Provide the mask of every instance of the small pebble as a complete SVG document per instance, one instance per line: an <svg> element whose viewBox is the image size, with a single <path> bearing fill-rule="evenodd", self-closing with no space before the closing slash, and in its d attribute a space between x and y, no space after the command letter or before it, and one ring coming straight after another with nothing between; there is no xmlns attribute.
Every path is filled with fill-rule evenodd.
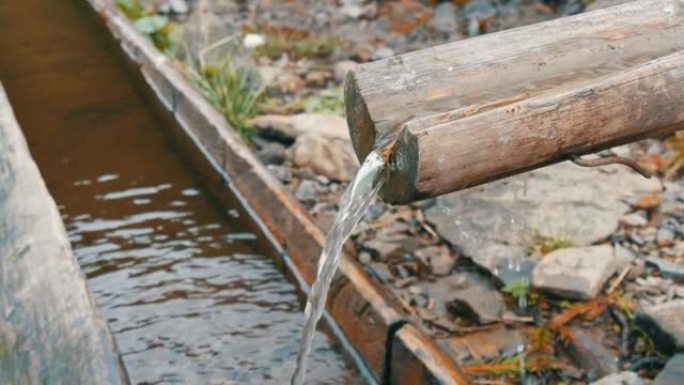
<svg viewBox="0 0 684 385"><path fill-rule="evenodd" d="M647 225L648 221L642 214L634 213L622 216L619 221L623 226L634 227L643 227Z"/></svg>
<svg viewBox="0 0 684 385"><path fill-rule="evenodd" d="M372 261L372 259L371 254L365 251L361 251L363 252L360 252L358 258L360 262L361 263L365 265L371 263Z"/></svg>

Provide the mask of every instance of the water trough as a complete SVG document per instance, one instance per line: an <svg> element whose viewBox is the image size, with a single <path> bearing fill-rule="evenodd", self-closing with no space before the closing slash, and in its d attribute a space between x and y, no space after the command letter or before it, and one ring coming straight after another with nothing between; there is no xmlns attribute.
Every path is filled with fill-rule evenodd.
<svg viewBox="0 0 684 385"><path fill-rule="evenodd" d="M219 199L225 201L236 195L245 207L253 214L263 231L271 237L275 244L280 245L281 261L306 292L315 278L318 257L323 246L325 235L315 224L306 211L262 165L223 118L192 86L169 59L159 52L146 38L139 34L131 24L108 0L88 0L128 55L139 67L145 79L161 102L173 115L183 129L179 134L190 139L192 151L201 153L197 160L202 164L209 163L211 167L199 167L210 181L208 186ZM345 255L342 259L340 270L333 283L325 317L328 324L349 342L378 383L407 384L429 383L462 384L468 383L455 365L438 346L418 329L406 322L392 294L369 276L355 260Z"/></svg>

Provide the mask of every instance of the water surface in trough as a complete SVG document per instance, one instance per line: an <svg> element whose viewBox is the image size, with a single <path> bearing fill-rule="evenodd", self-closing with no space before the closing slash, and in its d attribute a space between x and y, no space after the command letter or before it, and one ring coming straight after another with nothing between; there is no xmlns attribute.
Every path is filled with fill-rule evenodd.
<svg viewBox="0 0 684 385"><path fill-rule="evenodd" d="M297 291L266 255L272 251L238 204L226 212L218 208L206 193L169 132L175 128L152 101L134 71L128 68L118 48L83 1L0 1L0 80L5 86L38 165L62 213L74 248L99 306L109 322L134 384L284 384L292 373L303 321ZM308 377L318 384L358 384L364 382L330 337L320 332L316 335Z"/></svg>

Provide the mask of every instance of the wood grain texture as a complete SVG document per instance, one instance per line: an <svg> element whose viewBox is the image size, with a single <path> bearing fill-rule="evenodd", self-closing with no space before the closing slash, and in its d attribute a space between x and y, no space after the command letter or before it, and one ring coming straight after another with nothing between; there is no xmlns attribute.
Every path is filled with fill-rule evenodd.
<svg viewBox="0 0 684 385"><path fill-rule="evenodd" d="M678 90L662 84L672 81L679 82L678 71L682 63L680 51L684 49L684 0L641 0L632 3L435 47L360 66L349 74L345 88L348 121L352 140L358 156L362 158L371 150L375 142L396 127L398 122L410 120L397 144L390 181L380 194L389 202L404 202L447 192L549 163L562 158L561 150L589 152L599 147L669 130L650 121L665 122L677 105ZM554 151L538 151L536 136L560 125ZM640 119L651 130L631 128L623 132L617 125L635 120L636 111L641 111ZM496 133L505 130L507 135L494 135L493 146L485 147L487 133ZM478 157L486 157L503 167L484 167ZM668 120L670 130L678 127L675 120ZM632 119L616 116L627 112ZM579 126L576 132L564 126ZM646 76L650 80L638 80L638 76ZM636 92L635 97L620 92ZM534 154L526 156L519 154L530 151Z"/></svg>

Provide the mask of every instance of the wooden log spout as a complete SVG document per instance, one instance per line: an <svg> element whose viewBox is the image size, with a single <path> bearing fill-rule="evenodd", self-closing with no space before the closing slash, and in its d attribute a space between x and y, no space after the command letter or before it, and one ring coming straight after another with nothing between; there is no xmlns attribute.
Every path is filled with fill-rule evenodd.
<svg viewBox="0 0 684 385"><path fill-rule="evenodd" d="M346 112L352 140L358 156L362 160L383 138L393 137L393 146L388 153L389 177L380 194L385 200L394 203L405 203L462 189L563 160L643 138L664 135L684 128L684 0L639 0L632 3L435 47L360 66L348 74L345 89Z"/></svg>

